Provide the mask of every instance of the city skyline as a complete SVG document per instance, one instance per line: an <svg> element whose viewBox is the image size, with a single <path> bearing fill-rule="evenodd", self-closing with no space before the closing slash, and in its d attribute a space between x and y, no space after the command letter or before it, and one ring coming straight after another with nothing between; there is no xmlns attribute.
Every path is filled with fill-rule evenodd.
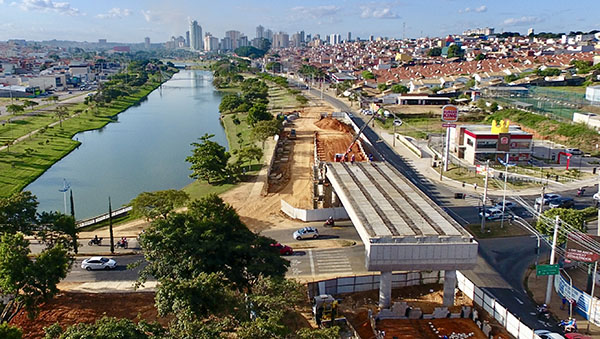
<svg viewBox="0 0 600 339"><path fill-rule="evenodd" d="M183 36L188 29L190 20L197 20L204 32L208 32L217 37L224 37L226 31L238 31L254 39L257 26L292 34L299 31L322 35L340 34L345 37L348 31L355 37L366 38L371 35L395 38L459 34L468 29L483 27L494 27L498 33L504 31L516 31L525 34L529 28L534 28L536 32L551 32L588 31L600 27L600 19L587 13L599 12L600 3L569 3L555 0L526 2L509 0L501 3L481 1L429 0L418 4L399 1L364 2L347 0L337 2L329 1L307 0L301 6L266 0L254 2L251 6L242 1L226 1L215 3L176 0L167 4L154 0L125 2L113 0L98 2L75 0L68 2L59 2L52 0L0 0L0 40L14 39L95 41L102 39L118 42L143 42L146 36L154 42L168 41L171 36Z"/></svg>

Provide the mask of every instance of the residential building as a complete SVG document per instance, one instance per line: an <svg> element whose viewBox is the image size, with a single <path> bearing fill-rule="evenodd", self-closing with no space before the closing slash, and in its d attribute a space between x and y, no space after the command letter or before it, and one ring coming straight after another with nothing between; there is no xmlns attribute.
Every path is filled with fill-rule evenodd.
<svg viewBox="0 0 600 339"><path fill-rule="evenodd" d="M231 39L232 45L231 49L235 49L239 47L239 40L241 36L241 32L235 30L225 31L225 36Z"/></svg>
<svg viewBox="0 0 600 339"><path fill-rule="evenodd" d="M256 27L256 38L260 39L265 37L265 28L261 25L260 25Z"/></svg>
<svg viewBox="0 0 600 339"><path fill-rule="evenodd" d="M592 103L592 105L600 105L600 85L596 85L598 86L588 86L586 89L586 99Z"/></svg>
<svg viewBox="0 0 600 339"><path fill-rule="evenodd" d="M149 37L145 37L144 42L144 48L147 50L151 49L150 48L151 42L150 44L150 39Z"/></svg>
<svg viewBox="0 0 600 339"><path fill-rule="evenodd" d="M213 37L210 32L209 34L208 31L205 35L204 40L204 51L209 52L217 51L219 47L219 39L215 37Z"/></svg>
<svg viewBox="0 0 600 339"><path fill-rule="evenodd" d="M351 32L349 32L348 31L347 36L346 42L351 42L352 40L351 36Z"/></svg>
<svg viewBox="0 0 600 339"><path fill-rule="evenodd" d="M230 37L224 37L221 41L221 43L220 50L227 51L231 50L233 49L233 45Z"/></svg>
<svg viewBox="0 0 600 339"><path fill-rule="evenodd" d="M336 45L341 43L341 35L339 34L331 34L330 37L330 44L332 45Z"/></svg>
<svg viewBox="0 0 600 339"><path fill-rule="evenodd" d="M196 20L194 20L190 22L190 47L192 50L199 51L203 50L202 32L202 28L201 27Z"/></svg>
<svg viewBox="0 0 600 339"><path fill-rule="evenodd" d="M185 38L185 47L190 47L190 31L186 31Z"/></svg>
<svg viewBox="0 0 600 339"><path fill-rule="evenodd" d="M273 37L274 35L272 30L271 29L267 29L264 34L264 38L265 38L272 42L273 41Z"/></svg>
<svg viewBox="0 0 600 339"><path fill-rule="evenodd" d="M291 38L291 47L300 47L302 44L301 36L300 33L294 33Z"/></svg>
<svg viewBox="0 0 600 339"><path fill-rule="evenodd" d="M249 46L250 44L247 36L243 35L238 39L238 47L242 47Z"/></svg>
<svg viewBox="0 0 600 339"><path fill-rule="evenodd" d="M277 49L283 48L287 48L289 45L289 37L288 33L280 32L273 35L273 39L272 48Z"/></svg>

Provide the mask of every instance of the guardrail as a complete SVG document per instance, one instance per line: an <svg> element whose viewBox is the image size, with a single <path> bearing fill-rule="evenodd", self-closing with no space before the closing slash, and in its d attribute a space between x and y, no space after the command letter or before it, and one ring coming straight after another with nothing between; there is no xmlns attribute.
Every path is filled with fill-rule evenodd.
<svg viewBox="0 0 600 339"><path fill-rule="evenodd" d="M107 213L94 217L77 221L76 223L76 227L79 228L92 225L100 222L109 219L109 214L107 211ZM117 217L128 214L132 209L132 206L126 206L112 211L112 218Z"/></svg>

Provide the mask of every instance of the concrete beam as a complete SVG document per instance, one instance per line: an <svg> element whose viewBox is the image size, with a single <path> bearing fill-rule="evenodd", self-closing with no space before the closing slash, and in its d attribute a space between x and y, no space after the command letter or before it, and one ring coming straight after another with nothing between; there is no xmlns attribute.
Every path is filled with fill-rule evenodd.
<svg viewBox="0 0 600 339"><path fill-rule="evenodd" d="M392 272L390 271L380 272L380 276L379 305L380 309L389 309L391 305L392 293Z"/></svg>
<svg viewBox="0 0 600 339"><path fill-rule="evenodd" d="M445 270L444 273L443 299L443 306L449 307L454 305L455 290L457 283L457 279L456 270Z"/></svg>

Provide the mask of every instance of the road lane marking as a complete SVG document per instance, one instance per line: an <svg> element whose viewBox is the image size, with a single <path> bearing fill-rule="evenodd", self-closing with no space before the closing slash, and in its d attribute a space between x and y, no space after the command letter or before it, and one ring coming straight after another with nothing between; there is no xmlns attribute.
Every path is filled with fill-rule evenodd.
<svg viewBox="0 0 600 339"><path fill-rule="evenodd" d="M316 275L315 274L315 268L314 261L313 257L312 250L309 249L308 251L310 263L311 273L312 276Z"/></svg>
<svg viewBox="0 0 600 339"><path fill-rule="evenodd" d="M521 300L516 297L514 297L522 306L524 304Z"/></svg>

